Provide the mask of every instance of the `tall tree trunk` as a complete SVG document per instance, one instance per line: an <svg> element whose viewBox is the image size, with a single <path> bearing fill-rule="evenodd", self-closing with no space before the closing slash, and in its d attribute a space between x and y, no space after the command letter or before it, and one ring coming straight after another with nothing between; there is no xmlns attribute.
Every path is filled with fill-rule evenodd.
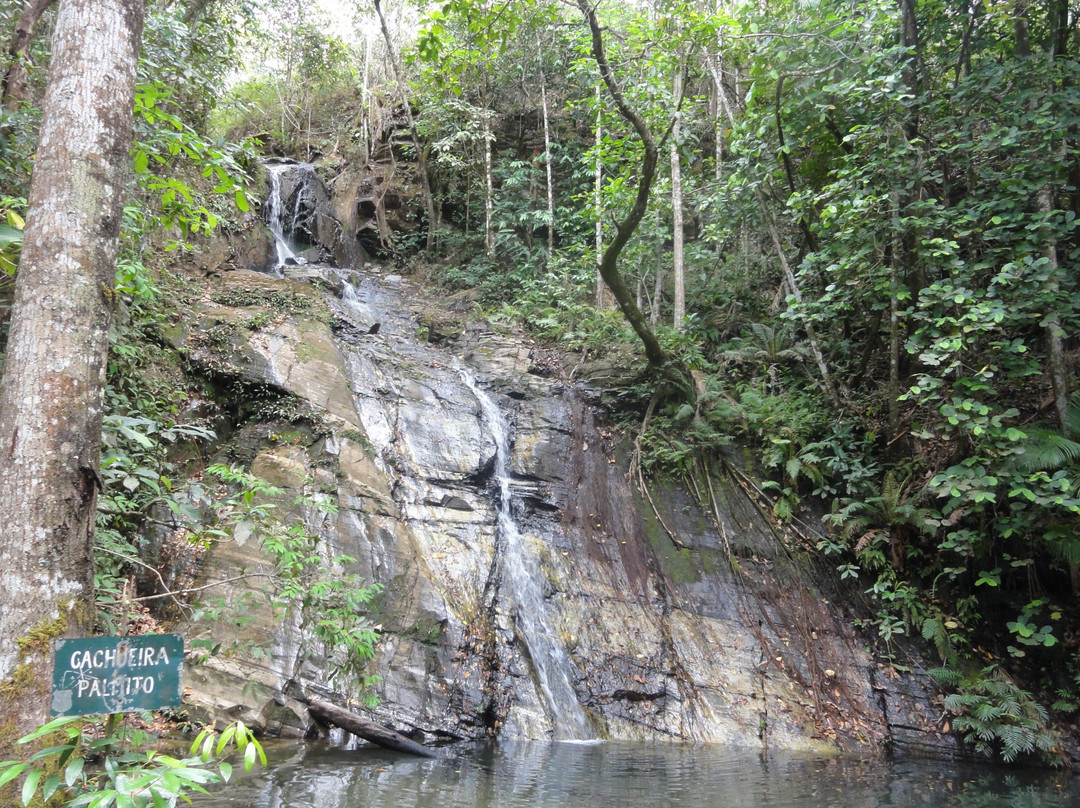
<svg viewBox="0 0 1080 808"><path fill-rule="evenodd" d="M493 178L492 155L492 143L494 136L490 129L490 123L485 112L484 137L484 165L485 183L484 187L485 215L485 248L487 256L492 256L494 252L493 205Z"/></svg>
<svg viewBox="0 0 1080 808"><path fill-rule="evenodd" d="M360 126L363 143L363 153L366 161L371 155L373 138L372 134L373 128L371 124L372 95L370 87L370 68L372 57L372 38L365 30L364 37L364 63L362 76Z"/></svg>
<svg viewBox="0 0 1080 808"><path fill-rule="evenodd" d="M923 102L922 60L919 41L919 31L916 13L916 0L897 0L901 18L900 41L905 51L902 74L909 93L914 102L908 106L902 125L904 136L912 152L914 181L906 184L901 200L901 221L916 217L911 216L912 207L922 201L924 193L922 178L923 170L923 147L919 138L920 120L920 108ZM920 235L912 224L904 224L901 236L901 261L906 282L912 299L918 299L918 294L929 282L926 271L919 261L918 250Z"/></svg>
<svg viewBox="0 0 1080 808"><path fill-rule="evenodd" d="M685 290L684 248L683 197L681 163L678 142L680 138L681 112L676 112L671 138L670 148L671 195L673 218L673 329L683 331L686 314ZM676 67L673 94L677 101L682 97L682 67L681 63Z"/></svg>
<svg viewBox="0 0 1080 808"><path fill-rule="evenodd" d="M723 181L724 160L723 155L724 131L720 116L720 100L719 95L723 89L715 82L722 79L719 75L714 78L714 106L713 110L714 124L714 178L717 191L722 187ZM717 263L722 259L724 239L717 238L715 247Z"/></svg>
<svg viewBox="0 0 1080 808"><path fill-rule="evenodd" d="M603 177L603 164L601 151L602 131L601 87L597 84L596 91L596 103L597 107L594 140L596 147L596 153L594 169L594 196L595 240L596 284L595 304L598 309L606 309L605 292L606 288L601 272L603 257L603 225L602 220L603 210L602 199Z"/></svg>
<svg viewBox="0 0 1080 808"><path fill-rule="evenodd" d="M576 0L586 20L591 34L591 51L602 78L622 117L631 124L641 140L644 151L635 199L631 209L617 226L615 236L604 251L599 268L601 277L612 293L619 308L641 341L650 367L657 370L668 364L670 356L663 348L635 301L633 294L618 268L619 256L638 226L646 210L658 163L658 146L644 118L627 102L609 65L604 48L601 28L593 8L587 0Z"/></svg>
<svg viewBox="0 0 1080 808"><path fill-rule="evenodd" d="M1064 334L1057 299L1061 289L1060 274L1060 266L1056 241L1048 237L1043 246L1043 255L1047 260L1048 278L1046 282L1046 291L1050 301L1050 309L1044 318L1047 347L1047 373L1050 379L1055 411L1059 427L1064 429L1067 419L1069 392L1069 377L1064 352L1063 340ZM1048 186L1043 186L1037 194L1037 202L1039 211L1049 218L1053 211L1053 194Z"/></svg>
<svg viewBox="0 0 1080 808"><path fill-rule="evenodd" d="M1043 245L1043 254L1047 261L1048 276L1045 286L1046 295L1051 298L1050 309L1044 317L1044 332L1047 348L1046 370L1050 381L1055 413L1060 427L1064 427L1067 417L1069 385L1069 379L1064 356L1063 333L1056 297L1060 291L1060 267L1056 241L1048 236ZM1019 3L1014 18L1014 33L1017 57L1029 59L1032 53L1027 17L1028 9L1026 3ZM1048 184L1041 187L1036 196L1037 208L1048 220L1054 209L1053 191ZM1056 37L1052 37L1047 49L1051 60L1059 46Z"/></svg>
<svg viewBox="0 0 1080 808"><path fill-rule="evenodd" d="M900 429L899 399L901 394L900 387L900 305L899 296L901 282L896 259L901 248L898 244L892 243L888 246L886 258L890 274L889 341L888 431L889 437L888 446L893 446ZM897 241L901 232L899 193L894 193L892 198L893 242Z"/></svg>
<svg viewBox="0 0 1080 808"><path fill-rule="evenodd" d="M48 719L52 637L85 633L92 619L94 519L98 489L103 394L119 233L131 144L134 87L143 16L143 0L62 0L52 42L52 55L11 322L4 376L0 388L0 509L4 522L4 539L0 547L0 588L6 600L0 614L0 681L6 682L0 710L20 732Z"/></svg>
<svg viewBox="0 0 1080 808"><path fill-rule="evenodd" d="M659 325L663 290L664 260L664 243L661 226L657 216L656 229L655 266L653 296L650 305L650 325L654 328Z"/></svg>
<svg viewBox="0 0 1080 808"><path fill-rule="evenodd" d="M547 245L548 261L550 262L554 247L555 217L553 173L548 105L544 75L541 70L541 94L545 151L544 157L546 177L547 207L548 220L547 233Z"/></svg>
<svg viewBox="0 0 1080 808"><path fill-rule="evenodd" d="M921 73L921 54L919 42L919 32L916 13L916 0L897 0L900 13L900 42L905 51L903 59L903 80L916 103L910 109L906 124L908 140L912 140L916 137L919 126L919 117L918 104L922 88Z"/></svg>
<svg viewBox="0 0 1080 808"><path fill-rule="evenodd" d="M418 165L428 223L426 246L428 250L434 248L436 231L438 226L437 215L427 157L427 150L422 147L414 116L407 95L407 86L402 76L391 34L381 7L381 0L374 0L374 5L387 49L388 57L396 83L401 93Z"/></svg>
<svg viewBox="0 0 1080 808"><path fill-rule="evenodd" d="M56 0L28 0L16 25L15 31L8 49L10 64L3 79L2 90L3 104L9 108L14 108L26 98L28 74L25 63L26 54L33 37L36 26L44 13Z"/></svg>

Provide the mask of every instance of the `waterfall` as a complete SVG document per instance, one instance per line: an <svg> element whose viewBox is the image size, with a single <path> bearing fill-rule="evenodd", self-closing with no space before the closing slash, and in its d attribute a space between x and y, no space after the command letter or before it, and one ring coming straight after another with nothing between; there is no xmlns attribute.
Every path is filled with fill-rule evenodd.
<svg viewBox="0 0 1080 808"><path fill-rule="evenodd" d="M273 235L275 240L276 254L275 273L280 275L281 269L286 263L288 259L297 260L297 256L291 247L283 227L284 207L281 195L281 176L293 166L287 164L270 163L265 165L270 179L270 186L267 202L267 211L266 218L268 227Z"/></svg>
<svg viewBox="0 0 1080 808"><path fill-rule="evenodd" d="M295 237L298 227L301 223L301 217L305 210L305 203L308 192L309 185L305 180L300 186L297 191L293 207L292 215L289 227L290 236ZM302 164L305 168L308 164Z"/></svg>
<svg viewBox="0 0 1080 808"><path fill-rule="evenodd" d="M360 302L355 285L349 280L342 278L342 293L341 298L344 303L350 306L355 307Z"/></svg>
<svg viewBox="0 0 1080 808"><path fill-rule="evenodd" d="M515 612L514 619L520 637L528 650L549 713L556 740L579 740L591 737L592 733L571 681L572 663L562 643L548 620L546 603L541 586L542 577L535 557L526 552L525 539L520 532L512 512L512 492L508 461L510 450L509 432L505 416L490 395L478 386L474 377L467 370L460 370L460 376L480 404L484 421L495 442L494 477L499 487L499 509L497 523L502 551L501 557L503 581L501 591L510 594Z"/></svg>

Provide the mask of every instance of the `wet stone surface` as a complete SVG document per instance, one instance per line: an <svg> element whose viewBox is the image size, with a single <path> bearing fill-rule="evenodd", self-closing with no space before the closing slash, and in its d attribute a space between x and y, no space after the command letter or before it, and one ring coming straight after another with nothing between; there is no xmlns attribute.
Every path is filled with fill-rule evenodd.
<svg viewBox="0 0 1080 808"><path fill-rule="evenodd" d="M328 437L307 447L268 442L258 450L264 466L289 454L298 485L322 472L340 507L333 519L312 519L328 553L355 557L354 571L386 587L374 619L384 630L373 672L379 674L377 719L421 737L545 739L567 731L567 710L582 711L581 737L626 739L671 738L792 749L843 749L874 755L891 742L927 749L952 749L935 724L941 713L917 680L884 675L830 595L830 581L772 528L735 478L714 481L715 512L705 512L685 491L659 484L650 487L651 503L627 478L627 447L600 422L590 403L597 398L527 339L450 311L451 301L431 301L408 278L388 278L376 268L347 273L314 266L331 280L316 283L331 316L315 323L295 312L253 333L232 354L237 373L294 393L321 415ZM207 710L301 735L309 726L303 707L287 695L291 687L344 699L359 695L329 678L326 662L303 662L313 638L260 612L247 634L274 637L270 660L211 660L191 682L191 699ZM255 543L216 554L203 568L206 581L267 564ZM533 575L536 600L527 602L511 569L517 563ZM494 403L506 434L506 458L498 458L497 430L481 399ZM552 659L562 668L571 694L550 682ZM226 631L216 626L190 626L193 635ZM499 468L504 468L508 500L502 493Z"/></svg>

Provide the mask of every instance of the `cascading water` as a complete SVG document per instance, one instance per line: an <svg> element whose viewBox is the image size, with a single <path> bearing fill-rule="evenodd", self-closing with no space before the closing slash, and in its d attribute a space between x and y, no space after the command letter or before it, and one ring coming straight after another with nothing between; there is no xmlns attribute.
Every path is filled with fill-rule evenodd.
<svg viewBox="0 0 1080 808"><path fill-rule="evenodd" d="M544 695L556 740L581 740L590 738L593 734L570 679L572 663L563 645L555 635L547 617L547 606L540 586L541 576L536 560L527 553L525 539L520 532L512 512L512 492L508 461L510 449L509 432L504 414L489 394L479 387L474 377L468 371L460 370L461 378L480 404L484 420L495 442L494 477L498 485L500 498L497 524L501 543L501 560L504 583L502 590L511 596L517 630L531 657L539 685Z"/></svg>
<svg viewBox="0 0 1080 808"><path fill-rule="evenodd" d="M305 204L307 201L309 184L305 182L299 186L296 194L289 228L290 235L294 237L301 223L301 217L305 211ZM307 168L309 164L301 164L301 167Z"/></svg>
<svg viewBox="0 0 1080 808"><path fill-rule="evenodd" d="M282 268L290 258L296 262L296 254L292 249L283 227L284 213L284 207L281 196L281 176L293 166L288 164L268 163L266 167L270 182L270 187L267 200L267 225L275 239L276 255L276 262L273 269L276 274L280 274Z"/></svg>

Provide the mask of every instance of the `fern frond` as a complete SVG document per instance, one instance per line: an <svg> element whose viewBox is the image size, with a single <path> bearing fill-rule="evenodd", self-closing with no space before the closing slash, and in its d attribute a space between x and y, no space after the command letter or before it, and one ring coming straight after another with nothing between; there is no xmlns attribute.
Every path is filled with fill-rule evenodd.
<svg viewBox="0 0 1080 808"><path fill-rule="evenodd" d="M1044 543L1051 554L1063 563L1070 565L1080 566L1080 537L1070 534L1053 535L1049 533L1044 536Z"/></svg>
<svg viewBox="0 0 1080 808"><path fill-rule="evenodd" d="M855 546L854 551L857 555L860 553L882 536L884 532L880 530L869 530L861 536Z"/></svg>
<svg viewBox="0 0 1080 808"><path fill-rule="evenodd" d="M1019 471L1034 471L1056 469L1080 460L1080 443L1054 430L1039 429L1029 430L1030 440L1023 447L1023 452L1012 463Z"/></svg>

